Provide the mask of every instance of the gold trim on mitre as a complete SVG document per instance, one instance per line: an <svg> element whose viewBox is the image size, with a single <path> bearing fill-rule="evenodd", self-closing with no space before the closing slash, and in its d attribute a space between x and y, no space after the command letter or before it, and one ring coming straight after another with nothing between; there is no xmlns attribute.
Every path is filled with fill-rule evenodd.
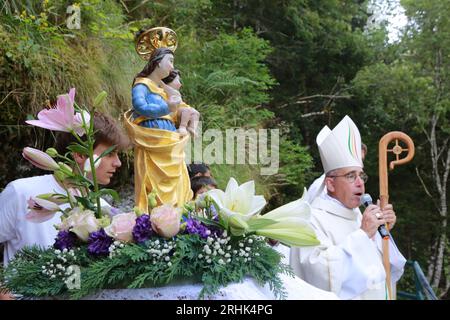
<svg viewBox="0 0 450 320"><path fill-rule="evenodd" d="M152 53L155 49L160 48L169 48L173 53L176 49L178 44L177 36L175 32L169 28L165 27L155 27L141 33L136 40L135 48L139 56L145 60L149 60Z"/></svg>

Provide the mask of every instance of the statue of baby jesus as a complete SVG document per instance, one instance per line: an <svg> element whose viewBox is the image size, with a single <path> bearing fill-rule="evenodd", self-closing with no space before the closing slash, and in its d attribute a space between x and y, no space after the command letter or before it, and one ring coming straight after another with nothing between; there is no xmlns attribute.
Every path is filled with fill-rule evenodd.
<svg viewBox="0 0 450 320"><path fill-rule="evenodd" d="M165 85L163 87L168 96L170 101L179 103L176 117L179 121L179 125L177 130L180 135L184 136L188 134L189 131L193 137L197 137L197 133L196 133L200 116L199 112L185 103L182 99L179 90L182 85L180 79L180 71L175 69L169 74L170 75L162 80Z"/></svg>

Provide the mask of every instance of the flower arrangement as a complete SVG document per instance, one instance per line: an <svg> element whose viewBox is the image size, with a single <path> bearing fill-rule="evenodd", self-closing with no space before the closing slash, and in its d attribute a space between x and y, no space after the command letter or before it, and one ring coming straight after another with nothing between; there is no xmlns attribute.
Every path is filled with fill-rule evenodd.
<svg viewBox="0 0 450 320"><path fill-rule="evenodd" d="M37 167L53 171L57 179L65 186L66 194L45 194L30 199L28 203L30 210L26 217L29 221L40 223L49 220L58 212L62 212L61 223L55 226L59 232L52 248L27 247L21 250L4 270L0 270L0 290L4 289L29 297L66 296L80 298L101 289L112 288L135 288L161 286L180 278L191 278L204 284L199 298L218 291L222 286L243 280L245 276L252 276L261 284L269 283L276 296L283 298L285 293L279 273L291 273L290 267L281 263L281 255L267 244L266 237L280 241L288 245L307 246L319 244L308 223L309 207L302 198L263 215L259 214L266 204L264 197L255 195L254 181L240 185L231 177L225 192L217 189L208 191L198 201L187 203L182 209L167 205L157 206L155 193L149 194L149 212L142 212L137 209L126 213L112 207L101 207L100 196L107 194L119 198L113 189L99 189L94 172L104 156L113 151L113 147L98 155L94 154L94 139L93 118L86 109L74 104L75 89L71 89L69 94L60 96L54 109L40 111L37 120L29 120L29 124L53 130L71 132L77 141L67 149L87 156L87 160L82 169L66 154L61 156L53 148L44 152L30 148L24 148L23 156ZM94 109L105 97L105 93L101 93L94 102ZM67 205L67 209L61 210L61 204Z"/></svg>

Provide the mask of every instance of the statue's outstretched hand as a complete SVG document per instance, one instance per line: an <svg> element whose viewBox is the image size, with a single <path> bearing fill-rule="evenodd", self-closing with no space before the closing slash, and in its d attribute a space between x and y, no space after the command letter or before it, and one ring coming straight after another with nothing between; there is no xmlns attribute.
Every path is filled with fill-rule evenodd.
<svg viewBox="0 0 450 320"><path fill-rule="evenodd" d="M198 136L197 131L198 124L200 116L200 114L196 109L192 108L191 109L191 114L189 124L187 130L187 132L188 130L195 139Z"/></svg>
<svg viewBox="0 0 450 320"><path fill-rule="evenodd" d="M179 91L163 83L162 84L163 88L166 93L167 93L168 97L168 101L169 109L171 112L175 112L176 111L178 106L182 101L181 95Z"/></svg>
<svg viewBox="0 0 450 320"><path fill-rule="evenodd" d="M181 96L169 96L168 104L169 106L169 110L172 112L176 112L179 105L182 101Z"/></svg>

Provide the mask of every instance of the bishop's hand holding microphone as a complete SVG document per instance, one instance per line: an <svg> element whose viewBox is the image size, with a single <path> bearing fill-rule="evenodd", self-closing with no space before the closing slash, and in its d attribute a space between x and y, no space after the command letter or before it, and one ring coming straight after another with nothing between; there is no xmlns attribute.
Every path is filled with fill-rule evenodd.
<svg viewBox="0 0 450 320"><path fill-rule="evenodd" d="M361 224L361 229L366 232L369 238L373 238L377 231L379 232L382 237L389 237L389 233L384 225L388 222L391 228L395 224L396 218L391 204L388 204L383 210L377 205L373 204L370 195L365 194L360 197L361 206L362 205L366 207L363 214Z"/></svg>
<svg viewBox="0 0 450 320"><path fill-rule="evenodd" d="M365 208L370 207L368 206L372 204L372 197L368 194L366 193L361 196L361 201L360 199L361 205L363 205ZM378 226L378 231L380 234L382 238L388 237L390 236L389 233L384 224ZM379 219L382 217L379 213L375 213L376 218Z"/></svg>

